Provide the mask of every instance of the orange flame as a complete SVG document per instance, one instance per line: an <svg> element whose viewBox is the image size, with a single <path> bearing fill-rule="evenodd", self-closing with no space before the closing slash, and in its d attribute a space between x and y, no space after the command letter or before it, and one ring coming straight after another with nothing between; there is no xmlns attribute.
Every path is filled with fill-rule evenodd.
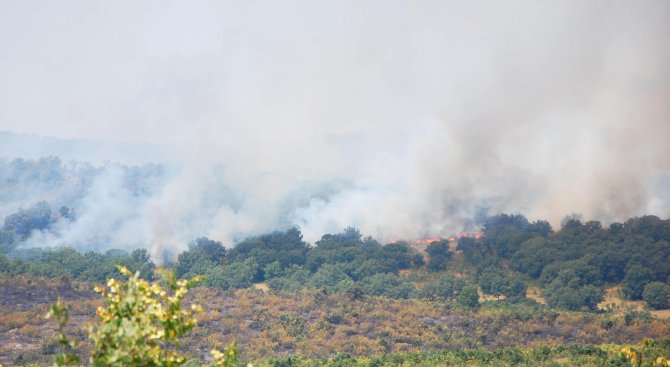
<svg viewBox="0 0 670 367"><path fill-rule="evenodd" d="M442 240L442 238L438 236L436 237L427 237L415 240L416 243L423 244L429 244L433 242Z"/></svg>
<svg viewBox="0 0 670 367"><path fill-rule="evenodd" d="M483 233L459 233L446 237L437 236L435 237L426 237L414 240L415 243L420 244L429 244L436 241L446 240L450 242L456 241L461 238L469 238L480 239L484 237Z"/></svg>

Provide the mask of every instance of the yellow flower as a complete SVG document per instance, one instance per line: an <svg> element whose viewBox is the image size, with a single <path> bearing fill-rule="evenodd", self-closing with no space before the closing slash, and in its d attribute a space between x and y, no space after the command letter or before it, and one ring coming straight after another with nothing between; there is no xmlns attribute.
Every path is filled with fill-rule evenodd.
<svg viewBox="0 0 670 367"><path fill-rule="evenodd" d="M203 310L202 306L198 304L192 304L191 306L191 310L194 312L202 312Z"/></svg>

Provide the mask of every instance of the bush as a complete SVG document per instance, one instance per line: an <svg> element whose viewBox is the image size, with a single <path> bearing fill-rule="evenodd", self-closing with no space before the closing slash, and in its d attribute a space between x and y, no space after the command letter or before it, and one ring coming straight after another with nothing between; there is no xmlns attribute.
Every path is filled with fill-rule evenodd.
<svg viewBox="0 0 670 367"><path fill-rule="evenodd" d="M231 289L248 288L253 284L253 280L258 268L257 264L252 261L252 259L248 259L243 262L236 262L229 265L212 267L205 275L207 280L205 282L208 286L225 290Z"/></svg>
<svg viewBox="0 0 670 367"><path fill-rule="evenodd" d="M447 300L456 298L462 291L465 285L465 281L448 274L444 274L434 281L427 284L422 288L416 292L418 297L433 300Z"/></svg>
<svg viewBox="0 0 670 367"><path fill-rule="evenodd" d="M604 294L604 290L589 285L581 279L573 269L563 269L558 275L544 291L543 294L548 304L552 307L570 310L592 310L596 309L598 303L602 301Z"/></svg>
<svg viewBox="0 0 670 367"><path fill-rule="evenodd" d="M184 365L186 360L177 347L179 338L190 331L195 325L194 314L202 309L194 304L187 310L182 309L182 301L189 289L203 279L199 277L188 280L177 280L175 273L167 271L163 273L163 284L167 285L167 290L157 283L150 283L140 277L140 271L132 273L122 265L117 268L128 280L124 282L110 279L106 287L96 286L95 290L105 297L105 307L99 307L96 313L100 319L98 325L92 328L89 336L93 343L90 360L92 366L119 367L159 367L175 367ZM59 332L58 343L61 347L61 353L55 356L54 366L58 367L72 365L79 362L79 358L71 350L77 347L63 332L68 319L68 310L59 300L46 316L56 318ZM234 344L222 352L213 349L214 366L227 367L236 365L236 349Z"/></svg>
<svg viewBox="0 0 670 367"><path fill-rule="evenodd" d="M470 285L466 285L463 289L457 298L457 304L461 307L468 310L477 309L479 306L479 297L477 287Z"/></svg>
<svg viewBox="0 0 670 367"><path fill-rule="evenodd" d="M447 240L442 240L433 242L427 246L426 250L430 256L428 264L428 269L432 271L441 271L446 269L448 261L451 259L452 254L449 249L449 244Z"/></svg>
<svg viewBox="0 0 670 367"><path fill-rule="evenodd" d="M164 273L164 281L168 286L167 292L156 283L150 284L139 277L139 272L133 274L125 268L119 267L120 271L128 278L128 282L121 282L111 279L108 283L109 288L95 287L106 299L106 308L99 308L97 314L100 318L100 326L90 334L94 345L90 363L97 366L179 366L185 362L185 358L174 348L179 337L191 330L195 325L194 313L199 310L199 306L192 306L190 310L181 310L182 299L190 288L202 279L197 277L189 281L183 280L177 281L174 273Z"/></svg>
<svg viewBox="0 0 670 367"><path fill-rule="evenodd" d="M643 293L643 297L644 301L648 304L650 308L655 309L662 309L670 307L670 286L667 285L661 282L651 282L645 286Z"/></svg>
<svg viewBox="0 0 670 367"><path fill-rule="evenodd" d="M519 300L525 298L527 286L519 276L513 275L509 275L501 269L489 268L485 268L478 276L478 280L482 290L486 293L497 296L504 295L507 299L514 300Z"/></svg>
<svg viewBox="0 0 670 367"><path fill-rule="evenodd" d="M623 282L622 292L628 299L637 300L642 299L642 294L645 286L653 280L653 273L648 269L639 265L633 265L626 273Z"/></svg>

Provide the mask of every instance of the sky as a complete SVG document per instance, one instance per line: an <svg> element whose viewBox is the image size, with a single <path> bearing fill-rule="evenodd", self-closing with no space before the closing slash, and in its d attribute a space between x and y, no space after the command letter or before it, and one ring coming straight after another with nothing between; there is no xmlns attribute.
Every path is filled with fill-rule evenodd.
<svg viewBox="0 0 670 367"><path fill-rule="evenodd" d="M523 213L532 218L549 218L556 226L565 215L574 213L608 222L644 213L670 216L670 3L666 1L284 1L113 1L1 1L0 15L0 130L46 137L151 145L163 147L164 155L183 171L147 208L155 213L174 212L175 217L149 221L147 228L170 228L200 209L177 198L208 197L224 184L246 203L235 210L218 204L198 231L228 239L234 233L263 231L285 223L301 226L309 239L351 224L382 238L432 235L463 230L478 211ZM147 229L147 241L182 242L194 233ZM9 154L30 156L32 148L18 145ZM104 159L125 159L107 148ZM78 159L93 159L94 152L81 151Z"/></svg>

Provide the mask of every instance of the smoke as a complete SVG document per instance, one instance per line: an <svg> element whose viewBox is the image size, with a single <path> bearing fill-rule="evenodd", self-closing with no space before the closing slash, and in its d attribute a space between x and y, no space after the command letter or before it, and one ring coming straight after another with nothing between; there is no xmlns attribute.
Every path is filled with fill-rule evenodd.
<svg viewBox="0 0 670 367"><path fill-rule="evenodd" d="M473 228L476 213L518 212L557 224L568 213L609 222L643 214L670 215L670 6L666 1L466 2L293 2L281 5L259 2L227 3L200 1L187 6L179 3L46 3L36 12L19 2L0 4L0 44L9 56L0 61L0 71L7 81L0 88L0 129L68 138L163 143L171 173L140 198L123 194L113 173L101 176L79 207L80 220L59 232L58 239L74 242L83 233L112 235L110 242L148 243L155 258L179 252L189 240L204 235L230 243L249 235L293 225L300 226L309 242L350 225L382 240L449 234Z"/></svg>

